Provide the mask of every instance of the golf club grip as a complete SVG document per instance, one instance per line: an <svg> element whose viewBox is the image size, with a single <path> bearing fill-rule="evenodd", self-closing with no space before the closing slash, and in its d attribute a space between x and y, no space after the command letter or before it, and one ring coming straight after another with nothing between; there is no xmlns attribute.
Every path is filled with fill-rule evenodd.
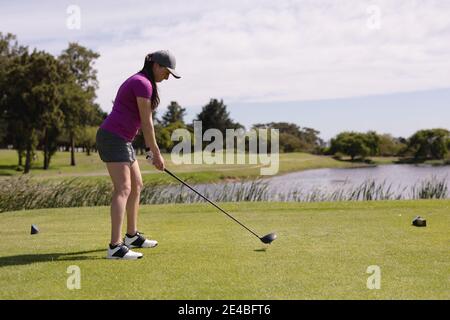
<svg viewBox="0 0 450 320"><path fill-rule="evenodd" d="M211 204L229 217L246 229L258 238L260 239L260 237L254 232L241 223L236 219L221 208L213 202L204 196L192 187L167 169L165 167L164 171L187 187L205 200Z"/></svg>

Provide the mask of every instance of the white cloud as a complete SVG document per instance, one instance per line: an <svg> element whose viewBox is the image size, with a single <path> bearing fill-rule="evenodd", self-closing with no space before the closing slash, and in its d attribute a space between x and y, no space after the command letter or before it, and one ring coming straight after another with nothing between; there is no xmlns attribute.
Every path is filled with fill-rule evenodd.
<svg viewBox="0 0 450 320"><path fill-rule="evenodd" d="M204 105L211 97L224 98L227 103L250 101L287 101L334 98L430 89L450 86L450 41L450 3L446 1L391 0L367 1L348 0L340 1L188 1L180 1L80 2L82 13L82 29L76 33L64 27L65 9L70 3L53 6L49 2L39 6L35 4L8 4L3 11L8 15L1 18L0 28L18 34L19 38L48 50L62 50L69 40L78 40L100 52L101 56L97 64L100 83L99 101L103 109L108 110L120 84L129 75L141 68L144 55L150 51L167 48L174 52L177 58L177 67L184 78L161 84L161 99L163 108L173 99L184 105ZM369 16L367 9L371 4L380 8L380 29L374 30L367 27Z"/></svg>

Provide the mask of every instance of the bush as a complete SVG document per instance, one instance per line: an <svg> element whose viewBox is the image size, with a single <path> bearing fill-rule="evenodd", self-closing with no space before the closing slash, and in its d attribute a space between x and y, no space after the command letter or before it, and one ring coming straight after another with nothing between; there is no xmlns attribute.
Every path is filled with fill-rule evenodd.
<svg viewBox="0 0 450 320"><path fill-rule="evenodd" d="M336 152L333 156L334 159L337 160L343 160L343 159L345 156L346 155L340 152Z"/></svg>

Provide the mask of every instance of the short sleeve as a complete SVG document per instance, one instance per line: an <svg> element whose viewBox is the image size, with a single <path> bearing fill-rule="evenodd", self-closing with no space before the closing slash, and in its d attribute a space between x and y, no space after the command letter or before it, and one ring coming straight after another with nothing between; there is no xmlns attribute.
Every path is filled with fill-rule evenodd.
<svg viewBox="0 0 450 320"><path fill-rule="evenodd" d="M150 82L143 79L134 79L131 84L131 87L133 92L136 97L141 97L150 99L152 94L152 87Z"/></svg>

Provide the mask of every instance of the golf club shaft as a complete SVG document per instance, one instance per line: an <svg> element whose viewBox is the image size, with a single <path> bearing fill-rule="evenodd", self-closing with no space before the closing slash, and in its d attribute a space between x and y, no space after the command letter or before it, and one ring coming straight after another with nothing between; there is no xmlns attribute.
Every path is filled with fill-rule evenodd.
<svg viewBox="0 0 450 320"><path fill-rule="evenodd" d="M258 238L260 239L260 237L254 232L248 228L228 213L213 202L207 198L197 191L192 187L167 169L164 169L164 171L180 182L208 202L232 219L250 232Z"/></svg>

